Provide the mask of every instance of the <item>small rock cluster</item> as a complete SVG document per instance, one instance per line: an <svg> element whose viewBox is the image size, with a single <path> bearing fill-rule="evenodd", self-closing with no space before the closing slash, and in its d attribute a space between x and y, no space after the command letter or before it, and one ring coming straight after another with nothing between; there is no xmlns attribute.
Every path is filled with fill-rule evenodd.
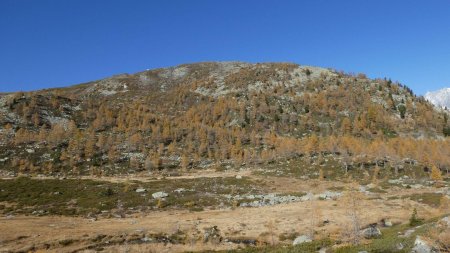
<svg viewBox="0 0 450 253"><path fill-rule="evenodd" d="M326 191L319 194L313 195L311 192L303 196L285 195L278 195L275 193L266 194L262 194L234 195L236 196L229 195L225 195L225 198L236 201L240 201L239 206L246 207L253 207L270 206L280 204L296 202L301 202L318 199L321 200L335 200L343 194L339 192Z"/></svg>
<svg viewBox="0 0 450 253"><path fill-rule="evenodd" d="M211 242L209 243L217 244L221 242L223 238L222 237L220 233L220 231L217 226L213 226L204 229L203 240L204 243Z"/></svg>

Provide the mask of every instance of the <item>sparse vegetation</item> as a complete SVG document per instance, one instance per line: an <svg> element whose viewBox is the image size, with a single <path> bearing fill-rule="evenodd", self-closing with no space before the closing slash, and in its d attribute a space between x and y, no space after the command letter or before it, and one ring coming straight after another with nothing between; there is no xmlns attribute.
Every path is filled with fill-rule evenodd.
<svg viewBox="0 0 450 253"><path fill-rule="evenodd" d="M410 218L409 221L409 225L412 226L416 226L421 224L422 222L422 220L418 217L417 210L418 209L414 208Z"/></svg>
<svg viewBox="0 0 450 253"><path fill-rule="evenodd" d="M230 187L234 189L234 194L257 193L262 192L262 186L256 182L245 179L236 180L235 178L211 178L184 180L162 180L146 183L139 182L117 183L112 183L105 181L82 180L68 179L64 180L52 179L32 179L25 177L14 179L0 180L0 202L9 202L15 204L7 208L0 209L0 213L22 213L29 214L34 212L40 215L83 215L90 212L97 213L104 211L113 211L116 207L119 200L126 209L132 208L136 211L157 208L182 208L187 207L194 211L198 211L204 208L215 207L220 202L233 204L223 196L230 193ZM165 200L151 198L151 192L167 191L171 193ZM145 188L146 192L140 194L134 191L139 187ZM177 192L175 190L180 188L185 190Z"/></svg>

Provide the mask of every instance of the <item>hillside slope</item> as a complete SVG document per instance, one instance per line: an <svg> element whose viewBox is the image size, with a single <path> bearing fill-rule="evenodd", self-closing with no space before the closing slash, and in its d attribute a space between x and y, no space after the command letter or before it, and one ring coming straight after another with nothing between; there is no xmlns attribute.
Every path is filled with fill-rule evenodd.
<svg viewBox="0 0 450 253"><path fill-rule="evenodd" d="M450 143L444 136L449 127L448 114L438 111L422 97L416 97L409 88L385 79L369 79L363 74L353 75L322 68L285 63L252 64L239 62L212 62L181 65L176 67L143 71L135 74L126 74L65 88L3 94L0 98L0 164L4 173L34 173L59 175L74 174L94 174L99 175L136 172L144 170L153 171L242 165L266 163L282 157L303 156L314 157L329 153L340 155L346 168L371 161L386 161L398 163L407 158L420 162L427 166L433 164L443 170L449 167Z"/></svg>

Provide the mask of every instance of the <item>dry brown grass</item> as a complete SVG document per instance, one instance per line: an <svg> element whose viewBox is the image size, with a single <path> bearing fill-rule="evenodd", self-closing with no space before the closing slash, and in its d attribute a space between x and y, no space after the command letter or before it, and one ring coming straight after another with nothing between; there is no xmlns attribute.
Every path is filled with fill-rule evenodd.
<svg viewBox="0 0 450 253"><path fill-rule="evenodd" d="M155 211L148 213L141 213L134 216L121 219L112 218L93 221L79 217L45 216L41 217L25 216L18 216L11 218L0 217L0 240L4 242L0 248L4 250L18 250L31 245L39 246L45 243L53 243L64 239L81 240L94 237L99 234L116 235L125 233L130 234L137 230L142 230L146 233L163 233L172 234L176 230L182 230L187 236L187 243L183 245L162 245L156 244L134 245L117 245L105 248L106 252L152 252L151 250L158 252L174 252L190 250L194 251L208 249L227 249L236 245L221 244L217 245L201 244L202 230L207 227L217 226L225 237L253 238L270 243L272 236L267 237L268 233L267 221L274 221L272 230L275 243L280 234L295 232L299 234L307 234L311 232L311 225L318 234L317 238L328 236L333 239L342 239L349 224L348 215L349 206L342 198L337 200L315 200L311 202L301 202L254 208L243 208L208 210L197 212L190 212L186 210L173 210ZM420 218L431 218L443 213L440 209L427 205L421 204L412 200L399 197L399 193L406 195L421 193L434 190L432 189L399 189L392 187L385 193L377 193L368 197L362 195L358 202L360 213L361 227L387 218L394 223L406 223L414 207L417 207ZM303 181L296 179L270 177L263 179L278 192L294 192L309 189L316 193L326 190L332 187L342 187L346 189L355 189L356 185L336 182ZM63 252L73 250L81 246L76 243L64 248L56 247L54 252ZM321 211L313 225L310 220L312 208ZM441 233L436 237L444 242L448 242L449 236ZM330 220L328 224L320 225L324 220ZM18 236L29 236L18 240ZM389 199L394 196L398 198Z"/></svg>

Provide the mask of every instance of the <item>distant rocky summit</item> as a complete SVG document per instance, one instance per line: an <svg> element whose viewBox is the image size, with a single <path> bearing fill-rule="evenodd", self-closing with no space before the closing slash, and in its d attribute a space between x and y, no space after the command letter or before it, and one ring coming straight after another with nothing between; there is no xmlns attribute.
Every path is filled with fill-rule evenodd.
<svg viewBox="0 0 450 253"><path fill-rule="evenodd" d="M450 109L450 88L443 88L443 89L431 92L427 92L425 95L425 99L432 103L433 104L438 107Z"/></svg>

